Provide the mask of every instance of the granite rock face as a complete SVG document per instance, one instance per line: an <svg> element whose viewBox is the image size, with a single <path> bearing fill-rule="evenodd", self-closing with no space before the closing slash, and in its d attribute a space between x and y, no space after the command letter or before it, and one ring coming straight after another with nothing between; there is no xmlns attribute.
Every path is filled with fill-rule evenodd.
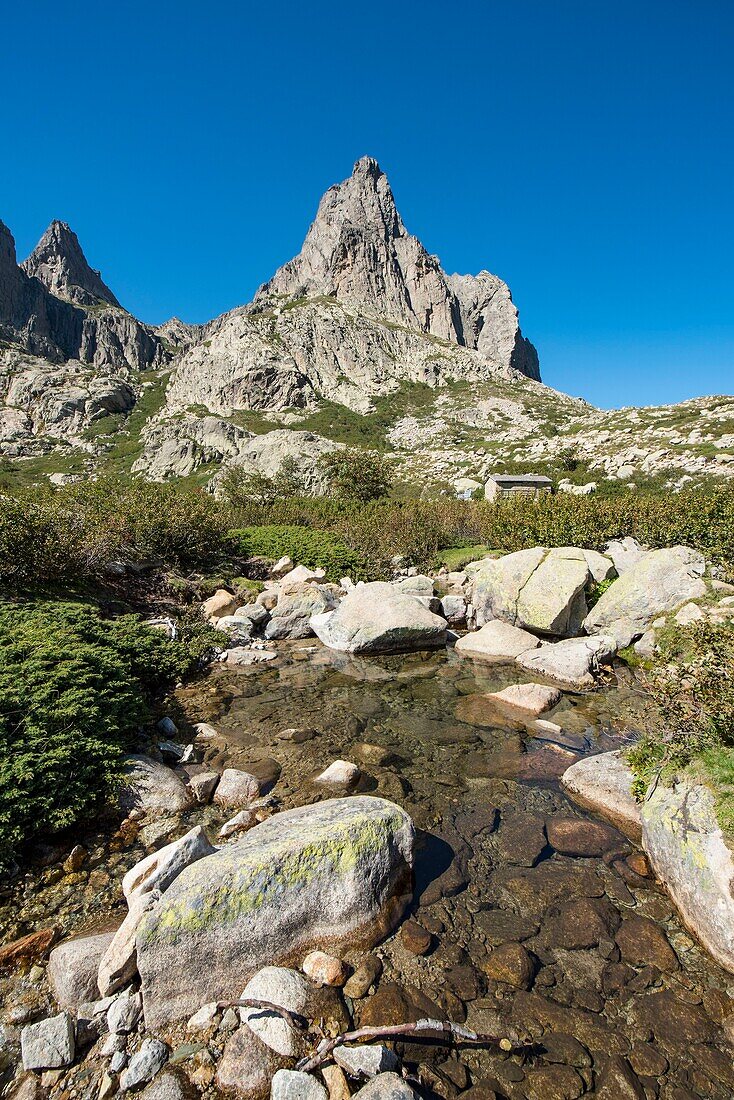
<svg viewBox="0 0 734 1100"><path fill-rule="evenodd" d="M554 548L534 547L497 558L484 560L475 572L472 597L479 626L496 618L515 626L545 634L565 636L578 634L587 611L585 591L591 575L584 551L575 547Z"/></svg>
<svg viewBox="0 0 734 1100"><path fill-rule="evenodd" d="M395 804L375 797L357 796L330 800L276 814L233 843L187 867L167 889L159 904L144 916L137 933L137 963L141 979L147 1026L155 1027L189 1015L211 1000L236 1000L249 978L266 964L297 962L314 947L338 950L344 946L372 946L396 924L410 895L414 828L407 814Z"/></svg>
<svg viewBox="0 0 734 1100"><path fill-rule="evenodd" d="M20 266L27 275L36 278L55 296L80 306L97 306L103 303L120 308L120 303L102 280L100 273L92 269L87 262L76 235L66 223L54 219L32 253Z"/></svg>

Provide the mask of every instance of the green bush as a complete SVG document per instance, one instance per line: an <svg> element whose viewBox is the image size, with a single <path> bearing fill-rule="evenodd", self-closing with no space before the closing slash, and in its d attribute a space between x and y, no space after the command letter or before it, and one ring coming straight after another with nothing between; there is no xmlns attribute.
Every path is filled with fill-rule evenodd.
<svg viewBox="0 0 734 1100"><path fill-rule="evenodd" d="M347 449L330 452L322 457L320 465L324 473L329 490L342 500L364 503L381 499L388 496L393 485L394 475L391 462L379 453L363 449Z"/></svg>
<svg viewBox="0 0 734 1100"><path fill-rule="evenodd" d="M150 702L161 686L184 675L211 644L211 632L201 620L183 623L179 641L171 642L160 632L145 626L133 615L106 621L92 605L50 602L0 604L0 866L9 864L15 849L38 834L59 831L89 816L113 790L123 756L141 726L150 719Z"/></svg>
<svg viewBox="0 0 734 1100"><path fill-rule="evenodd" d="M363 579L366 571L365 560L345 543L328 532L300 526L275 525L271 526L255 526L230 532L240 554L250 557L262 557L273 562L284 556L290 557L294 562L314 569L322 566L329 580L338 580L347 574L354 579Z"/></svg>
<svg viewBox="0 0 734 1100"><path fill-rule="evenodd" d="M198 566L222 555L226 548L226 532L231 523L227 510L205 492L135 480L129 483L101 479L93 483L73 485L60 490L27 490L16 495L0 495L0 585L17 590L33 590L56 584L77 584L106 577L112 567L160 563L169 566Z"/></svg>
<svg viewBox="0 0 734 1100"><path fill-rule="evenodd" d="M626 755L635 774L635 791L640 798L655 778L667 784L685 772L710 785L714 792L719 822L734 837L734 639L734 627L704 620L685 627L671 626L659 634L660 653L655 667L645 675L645 680L651 700L650 720L642 737Z"/></svg>

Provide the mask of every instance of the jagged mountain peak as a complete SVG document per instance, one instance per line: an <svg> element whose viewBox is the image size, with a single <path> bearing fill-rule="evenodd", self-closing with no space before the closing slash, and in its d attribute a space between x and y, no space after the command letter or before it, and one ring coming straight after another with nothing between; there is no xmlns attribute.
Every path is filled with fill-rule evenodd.
<svg viewBox="0 0 734 1100"><path fill-rule="evenodd" d="M436 256L430 255L419 240L407 231L399 213L389 181L375 158L366 156L356 161L351 176L325 191L300 253L285 265L259 290L256 301L276 294L295 299L303 297L334 297L346 306L368 316L380 318L481 352L494 363L510 365L533 378L539 378L537 352L520 333L516 309L507 286L497 277L483 271L479 276L446 276Z"/></svg>
<svg viewBox="0 0 734 1100"><path fill-rule="evenodd" d="M55 219L49 226L34 250L21 266L27 275L37 278L52 294L74 304L87 307L105 304L120 308L120 304L114 294L103 281L99 272L91 268L87 261L77 236L67 223Z"/></svg>

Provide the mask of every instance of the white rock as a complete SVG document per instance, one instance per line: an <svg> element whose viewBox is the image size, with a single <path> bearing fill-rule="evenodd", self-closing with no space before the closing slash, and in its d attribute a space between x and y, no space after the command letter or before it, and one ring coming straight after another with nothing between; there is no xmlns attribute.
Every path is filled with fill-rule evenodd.
<svg viewBox="0 0 734 1100"><path fill-rule="evenodd" d="M466 634L456 642L455 651L461 655L494 662L505 662L512 661L522 653L532 650L540 645L539 639L527 631L496 618L486 623L479 630Z"/></svg>
<svg viewBox="0 0 734 1100"><path fill-rule="evenodd" d="M154 1038L147 1038L143 1042L139 1050L131 1057L128 1068L122 1074L120 1080L120 1090L125 1091L135 1088L150 1081L164 1066L168 1058L168 1047L162 1042Z"/></svg>
<svg viewBox="0 0 734 1100"><path fill-rule="evenodd" d="M245 831L255 826L258 822L255 812L248 809L241 811L222 826L219 832L219 837L225 839L237 833Z"/></svg>
<svg viewBox="0 0 734 1100"><path fill-rule="evenodd" d="M416 1100L417 1095L414 1091L397 1073L390 1072L380 1074L369 1082L354 1095L353 1100Z"/></svg>
<svg viewBox="0 0 734 1100"><path fill-rule="evenodd" d="M186 1027L188 1031L198 1031L207 1030L213 1026L219 1017L218 1002L209 1002L192 1015L187 1022Z"/></svg>
<svg viewBox="0 0 734 1100"><path fill-rule="evenodd" d="M676 622L681 626L689 625L694 622L700 621L705 617L703 611L700 606L694 603L687 603L677 611L674 617Z"/></svg>
<svg viewBox="0 0 734 1100"><path fill-rule="evenodd" d="M318 950L309 953L303 960L302 969L305 975L316 984L340 987L344 984L348 975L348 969L343 960Z"/></svg>
<svg viewBox="0 0 734 1100"><path fill-rule="evenodd" d="M265 1001L302 1015L308 1002L310 988L303 976L294 970L278 967L264 967L248 982L241 994L240 1000L253 999ZM297 1037L287 1021L277 1013L263 1009L241 1008L240 1015L243 1023L247 1025L264 1044L283 1056L296 1057L299 1051Z"/></svg>
<svg viewBox="0 0 734 1100"><path fill-rule="evenodd" d="M432 647L445 644L447 621L427 610L416 598L396 590L390 583L373 582L355 588L347 594L335 611L313 616L310 626L323 643L331 648L346 652L367 653L391 652Z"/></svg>
<svg viewBox="0 0 734 1100"><path fill-rule="evenodd" d="M73 1062L75 1053L75 1030L73 1018L69 1013L64 1011L55 1016L24 1027L21 1032L21 1046L23 1069L30 1070L53 1069L68 1066Z"/></svg>
<svg viewBox="0 0 734 1100"><path fill-rule="evenodd" d="M294 563L290 557L286 556L282 556L272 567L270 572L272 576L279 577L283 576L294 568Z"/></svg>
<svg viewBox="0 0 734 1100"><path fill-rule="evenodd" d="M592 810L605 818L638 844L642 833L641 807L632 794L633 774L619 750L595 755L578 761L569 767L562 776L561 783L568 794L583 808Z"/></svg>
<svg viewBox="0 0 734 1100"><path fill-rule="evenodd" d="M187 788L191 794L195 802L199 804L207 804L210 802L219 780L219 773L215 771L203 771L191 775L187 784Z"/></svg>
<svg viewBox="0 0 734 1100"><path fill-rule="evenodd" d="M107 1024L109 1032L113 1034L125 1034L134 1030L142 1014L142 998L140 993L135 993L127 991L115 998L107 1013Z"/></svg>
<svg viewBox="0 0 734 1100"><path fill-rule="evenodd" d="M205 722L195 723L194 728L197 739L206 740L211 740L218 737L217 729Z"/></svg>
<svg viewBox="0 0 734 1100"><path fill-rule="evenodd" d="M297 1071L285 1069L280 1069L274 1075L271 1086L271 1100L328 1100L328 1095L325 1088L311 1075Z"/></svg>
<svg viewBox="0 0 734 1100"><path fill-rule="evenodd" d="M552 709L561 699L561 692L557 689L534 683L524 683L510 686L496 693L487 693L486 698L502 708L536 717L548 710Z"/></svg>
<svg viewBox="0 0 734 1100"><path fill-rule="evenodd" d="M397 1056L382 1044L362 1044L353 1046L341 1045L335 1048L333 1055L335 1062L353 1078L372 1078L383 1072L395 1071L399 1064Z"/></svg>
<svg viewBox="0 0 734 1100"><path fill-rule="evenodd" d="M164 892L186 866L216 851L209 841L202 826L196 826L177 840L146 857L127 872L122 881L123 894L129 901L135 896L153 890Z"/></svg>
<svg viewBox="0 0 734 1100"><path fill-rule="evenodd" d="M361 773L359 767L351 762L343 760L336 760L323 771L313 782L331 786L342 786L346 787L353 786L359 780Z"/></svg>
<svg viewBox="0 0 734 1100"><path fill-rule="evenodd" d="M533 673L539 674L560 684L565 687L581 690L593 687L596 681L595 674L602 663L609 662L615 654L617 649L614 638L603 635L591 637L572 638L542 645L537 649L518 655L517 662L524 668Z"/></svg>

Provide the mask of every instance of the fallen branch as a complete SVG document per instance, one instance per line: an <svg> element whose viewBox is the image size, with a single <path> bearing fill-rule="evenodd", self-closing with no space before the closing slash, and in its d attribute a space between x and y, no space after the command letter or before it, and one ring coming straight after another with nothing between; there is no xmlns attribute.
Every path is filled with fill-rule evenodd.
<svg viewBox="0 0 734 1100"><path fill-rule="evenodd" d="M389 1039L425 1031L443 1034L454 1041L486 1046L495 1046L507 1054L523 1051L523 1046L515 1046L509 1038L478 1033L454 1022L425 1018L414 1022L389 1026L367 1026L322 1041L311 1056L300 1061L296 1068L303 1072L309 1072L317 1068L327 1061L336 1047L349 1042L357 1042L364 1039Z"/></svg>
<svg viewBox="0 0 734 1100"><path fill-rule="evenodd" d="M217 1010L223 1010L229 1008L250 1008L270 1012L281 1016L295 1031L307 1031L311 1025L311 1021L297 1013L271 1002L257 999L241 999L233 1002L217 1002Z"/></svg>

